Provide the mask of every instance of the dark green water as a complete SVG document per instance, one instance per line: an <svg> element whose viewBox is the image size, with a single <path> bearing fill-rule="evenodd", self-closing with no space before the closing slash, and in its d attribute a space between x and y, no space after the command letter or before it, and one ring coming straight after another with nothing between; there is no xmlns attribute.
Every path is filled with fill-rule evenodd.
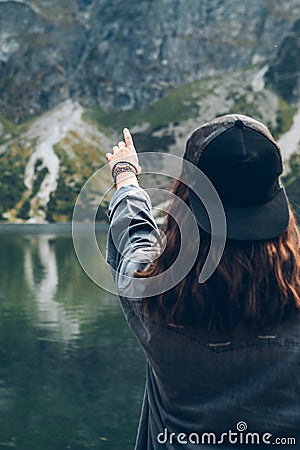
<svg viewBox="0 0 300 450"><path fill-rule="evenodd" d="M133 450L144 386L145 361L144 356L123 317L117 298L96 286L81 269L74 252L71 236L7 234L0 233L0 449L38 450L89 449ZM105 234L100 240L105 243Z"/></svg>

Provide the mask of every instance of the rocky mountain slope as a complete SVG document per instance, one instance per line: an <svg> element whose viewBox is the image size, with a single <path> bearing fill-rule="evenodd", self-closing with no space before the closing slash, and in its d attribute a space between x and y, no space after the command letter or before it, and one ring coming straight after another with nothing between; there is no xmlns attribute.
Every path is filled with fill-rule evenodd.
<svg viewBox="0 0 300 450"><path fill-rule="evenodd" d="M2 137L3 142L0 148L0 212L3 218L11 222L22 221L44 222L49 221L67 221L71 219L73 209L76 198L85 181L105 162L105 152L111 145L111 141L98 128L83 119L84 110L78 103L68 100L35 120L20 127L14 127L11 123L4 121ZM110 173L103 180L103 189L110 185Z"/></svg>
<svg viewBox="0 0 300 450"><path fill-rule="evenodd" d="M296 18L300 16L300 0L253 0L249 2L236 0L131 0L125 2L120 0L0 0L0 103L2 114L17 122L50 109L68 98L82 102L86 106L96 104L106 110L141 108L163 96L171 88L212 75L222 74L247 65L272 61L291 30Z"/></svg>
<svg viewBox="0 0 300 450"><path fill-rule="evenodd" d="M296 102L300 100L300 18L294 22L294 25L284 38L280 46L276 56L266 74L266 80L273 88L277 92L284 97L287 101Z"/></svg>
<svg viewBox="0 0 300 450"><path fill-rule="evenodd" d="M250 2L195 0L109 0L0 0L0 219L11 221L71 221L74 204L83 184L97 168L105 163L104 153L119 139L124 126L130 126L138 151L161 151L182 155L187 136L201 123L220 114L238 112L251 115L266 123L280 140L285 159L297 150L300 139L299 86L299 32L300 0L254 0ZM295 175L300 178L299 164L293 158L293 176L284 181L295 189ZM108 171L96 189L104 192L112 185ZM105 204L99 208L98 218L105 219ZM145 185L154 182L144 178Z"/></svg>

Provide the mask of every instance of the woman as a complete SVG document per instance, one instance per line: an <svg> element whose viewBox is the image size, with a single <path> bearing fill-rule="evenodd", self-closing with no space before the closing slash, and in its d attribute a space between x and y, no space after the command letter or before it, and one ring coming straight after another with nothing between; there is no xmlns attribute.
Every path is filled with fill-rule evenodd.
<svg viewBox="0 0 300 450"><path fill-rule="evenodd" d="M300 378L298 374L300 366L300 237L294 215L285 193L278 180L282 170L280 150L266 126L249 117L240 115L225 115L203 125L194 132L187 142L184 160L201 170L213 184L222 202L227 224L227 239L222 257L213 274L203 283L199 283L199 277L208 253L213 231L204 203L195 193L189 183L187 169L184 182L176 180L171 191L191 209L199 227L200 243L196 259L187 275L171 288L151 296L144 290L131 289L135 280L146 280L146 287L176 261L181 244L180 229L191 216L178 213L178 203L174 200L162 227L166 240L166 246L159 256L154 255L153 245L158 230L151 212L151 202L146 192L139 186L138 177L141 170L129 131L124 129L124 139L106 156L112 170L117 190L112 198L109 209L110 228L108 240L107 257L119 289L121 303L126 318L147 356L147 374L145 392L136 445L137 450L186 448L193 449L219 445L223 448L263 447L272 444L282 449L300 442ZM180 224L171 216L176 210ZM194 248L195 242L190 242L186 247Z"/></svg>

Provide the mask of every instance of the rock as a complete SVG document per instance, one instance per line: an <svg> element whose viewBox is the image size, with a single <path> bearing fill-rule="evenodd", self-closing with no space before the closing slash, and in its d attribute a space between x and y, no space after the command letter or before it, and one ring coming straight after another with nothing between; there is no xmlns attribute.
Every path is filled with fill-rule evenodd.
<svg viewBox="0 0 300 450"><path fill-rule="evenodd" d="M126 110L143 107L163 96L171 88L205 77L220 74L255 63L268 64L275 56L277 52L275 45L281 46L300 13L299 0L253 0L247 3L236 0L154 0L99 0L95 1L89 0L0 0L0 90L2 114L18 122L52 108L68 98L79 101L85 106L96 104L105 110Z"/></svg>
<svg viewBox="0 0 300 450"><path fill-rule="evenodd" d="M300 20L297 20L292 29L286 36L282 42L274 59L266 75L266 80L276 92L289 102L296 103L300 100Z"/></svg>

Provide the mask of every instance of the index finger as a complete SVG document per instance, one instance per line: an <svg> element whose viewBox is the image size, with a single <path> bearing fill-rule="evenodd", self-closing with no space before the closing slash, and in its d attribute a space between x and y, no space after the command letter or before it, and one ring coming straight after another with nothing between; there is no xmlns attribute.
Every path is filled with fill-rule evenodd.
<svg viewBox="0 0 300 450"><path fill-rule="evenodd" d="M129 148L131 150L135 150L134 145L131 134L129 130L130 129L124 128L123 132L124 138L127 148Z"/></svg>

